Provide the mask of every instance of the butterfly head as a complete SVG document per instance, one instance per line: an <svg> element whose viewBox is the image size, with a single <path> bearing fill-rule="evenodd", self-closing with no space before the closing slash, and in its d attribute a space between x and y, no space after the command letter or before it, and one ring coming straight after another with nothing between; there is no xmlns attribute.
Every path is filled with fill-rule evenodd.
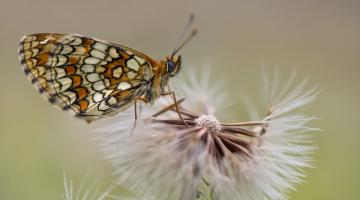
<svg viewBox="0 0 360 200"><path fill-rule="evenodd" d="M178 43L176 47L173 51L170 57L167 58L165 64L166 70L169 77L172 77L176 75L179 71L181 67L181 56L176 56L179 51L189 40L195 36L197 32L196 29L193 29L190 35L184 39L185 34L187 33L192 24L194 20L194 16L192 13L189 18L188 22L184 29L183 33L181 35Z"/></svg>
<svg viewBox="0 0 360 200"><path fill-rule="evenodd" d="M173 57L167 58L165 65L166 63L166 68L167 74L171 77L175 76L179 71L181 67L181 56L175 57L176 56L171 56Z"/></svg>

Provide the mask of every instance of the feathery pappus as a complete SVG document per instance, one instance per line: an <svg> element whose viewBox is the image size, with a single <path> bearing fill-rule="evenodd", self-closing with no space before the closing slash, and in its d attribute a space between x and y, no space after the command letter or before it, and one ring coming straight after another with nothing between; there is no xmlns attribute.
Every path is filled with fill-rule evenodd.
<svg viewBox="0 0 360 200"><path fill-rule="evenodd" d="M276 72L272 79L269 74L264 76L264 89L265 103L260 116L257 111L250 111L250 120L233 120L226 122L217 116L232 114L222 107L228 104L228 100L235 95L232 90L231 96L227 96L225 85L215 81L207 82L200 79L208 79L203 76L209 68L199 73L187 73L186 79L191 81L182 80L178 81L174 90L181 99L177 102L183 120L177 118L175 104L167 99L161 99L153 106L146 106L142 111L142 117L133 133L129 134L129 123L114 118L105 121L108 125L102 126L95 138L101 153L113 166L119 182L134 191L135 199L147 199L165 200L169 199L190 200L252 200L256 199L279 200L286 200L288 191L294 189L297 184L301 183L304 176L304 168L312 166L310 155L314 150L310 132L319 130L306 125L316 118L302 114L296 110L316 100L319 91L317 87L307 89L305 81L294 85L294 74L290 76L288 81L280 81L280 74ZM247 108L253 107L246 104Z"/></svg>

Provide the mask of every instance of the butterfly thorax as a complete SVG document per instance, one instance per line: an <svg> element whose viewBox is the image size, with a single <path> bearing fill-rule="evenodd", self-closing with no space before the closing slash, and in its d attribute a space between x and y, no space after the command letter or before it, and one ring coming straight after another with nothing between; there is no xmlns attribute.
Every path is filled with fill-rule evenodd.
<svg viewBox="0 0 360 200"><path fill-rule="evenodd" d="M154 63L152 68L153 74L152 84L151 91L151 99L149 99L150 104L151 103L155 100L162 94L166 93L168 89L168 84L169 78L174 76L179 72L181 65L181 56L177 57L173 56L172 57L168 57L164 60L162 60L158 63Z"/></svg>

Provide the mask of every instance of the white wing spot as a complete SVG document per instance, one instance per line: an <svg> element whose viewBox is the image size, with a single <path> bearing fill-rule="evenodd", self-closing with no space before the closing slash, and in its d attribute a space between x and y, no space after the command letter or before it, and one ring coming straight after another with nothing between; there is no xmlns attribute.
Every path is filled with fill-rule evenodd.
<svg viewBox="0 0 360 200"><path fill-rule="evenodd" d="M104 81L99 81L93 84L93 86L94 90L99 91L103 90L104 88L105 90L105 86L103 82Z"/></svg>
<svg viewBox="0 0 360 200"><path fill-rule="evenodd" d="M98 107L100 111L105 111L110 108L110 107L105 104L105 101L101 101Z"/></svg>
<svg viewBox="0 0 360 200"><path fill-rule="evenodd" d="M117 103L117 99L116 98L112 96L112 97L109 98L107 102L108 104L113 105Z"/></svg>
<svg viewBox="0 0 360 200"><path fill-rule="evenodd" d="M58 91L63 92L69 88L72 84L72 79L70 78L62 78L60 79L59 79L54 82L53 81L54 87L55 88L57 89L55 90L60 90ZM59 84L54 84L57 83Z"/></svg>
<svg viewBox="0 0 360 200"><path fill-rule="evenodd" d="M137 74L131 71L130 70L127 74L127 77L130 79L134 79L135 78Z"/></svg>
<svg viewBox="0 0 360 200"><path fill-rule="evenodd" d="M38 44L39 46L39 42L37 41L33 41L32 40L31 45L32 48L37 46Z"/></svg>
<svg viewBox="0 0 360 200"><path fill-rule="evenodd" d="M43 66L38 66L37 69L39 73L38 74L39 76L43 75L46 71L46 68Z"/></svg>
<svg viewBox="0 0 360 200"><path fill-rule="evenodd" d="M47 65L53 67L62 65L66 63L67 61L67 57L62 55L54 55L50 57L49 56L47 63ZM35 63L34 65L36 65Z"/></svg>
<svg viewBox="0 0 360 200"><path fill-rule="evenodd" d="M105 71L107 69L105 67L101 66L96 66L96 72L101 73Z"/></svg>
<svg viewBox="0 0 360 200"><path fill-rule="evenodd" d="M56 71L56 78L60 78L66 75L65 69L63 68L57 67L53 69Z"/></svg>
<svg viewBox="0 0 360 200"><path fill-rule="evenodd" d="M74 92L68 91L66 92L65 92L58 94L62 96L60 98L64 101L66 105L69 105L75 102L76 98L76 94ZM69 100L70 97L70 102Z"/></svg>
<svg viewBox="0 0 360 200"><path fill-rule="evenodd" d="M89 82L96 82L100 80L99 74L97 73L90 73L92 74L88 74L86 77Z"/></svg>
<svg viewBox="0 0 360 200"><path fill-rule="evenodd" d="M96 92L93 96L94 103L95 102L101 102L99 101L103 100L103 94L99 92Z"/></svg>
<svg viewBox="0 0 360 200"><path fill-rule="evenodd" d="M71 87L72 83L73 82L67 82L66 84L62 84L61 87L60 92L63 92L67 90Z"/></svg>
<svg viewBox="0 0 360 200"><path fill-rule="evenodd" d="M83 65L81 68L82 71L86 73L94 72L94 66L92 65Z"/></svg>
<svg viewBox="0 0 360 200"><path fill-rule="evenodd" d="M138 71L139 67L140 67L138 63L135 59L131 58L133 59L129 59L127 62L127 67L136 71Z"/></svg>
<svg viewBox="0 0 360 200"><path fill-rule="evenodd" d="M113 77L118 78L120 78L122 73L122 69L123 68L119 67L113 70Z"/></svg>
<svg viewBox="0 0 360 200"><path fill-rule="evenodd" d="M104 59L106 55L102 52L98 50L94 49L95 50L92 50L90 54L94 57L98 58L103 60Z"/></svg>
<svg viewBox="0 0 360 200"><path fill-rule="evenodd" d="M30 49L31 45L31 43L29 42L25 42L23 45L24 50Z"/></svg>
<svg viewBox="0 0 360 200"><path fill-rule="evenodd" d="M109 87L110 86L110 82L109 79L103 79L103 81L105 85L105 87Z"/></svg>
<svg viewBox="0 0 360 200"><path fill-rule="evenodd" d="M26 50L25 49L24 54L25 59L27 59L31 58L32 54L32 51L30 50Z"/></svg>
<svg viewBox="0 0 360 200"><path fill-rule="evenodd" d="M41 41L40 40L40 44L45 45L43 44L47 44L50 39L48 37L48 39Z"/></svg>
<svg viewBox="0 0 360 200"><path fill-rule="evenodd" d="M81 54L79 55L84 54L88 51L87 50L85 47L77 46L75 48L75 52L74 50L73 54Z"/></svg>
<svg viewBox="0 0 360 200"><path fill-rule="evenodd" d="M71 46L67 45L63 45L63 47L60 53L58 54L68 54L72 52L73 50L73 48Z"/></svg>
<svg viewBox="0 0 360 200"><path fill-rule="evenodd" d="M139 65L143 65L146 61L143 59L137 56L133 57L141 64Z"/></svg>
<svg viewBox="0 0 360 200"><path fill-rule="evenodd" d="M80 37L76 37L74 41L72 41L70 45L74 45L75 46L76 45L80 45L82 43L82 39Z"/></svg>
<svg viewBox="0 0 360 200"><path fill-rule="evenodd" d="M63 37L58 40L60 43L72 45L80 45L82 43L82 39L73 35L67 35ZM53 40L54 38L50 35L48 38L48 40Z"/></svg>
<svg viewBox="0 0 360 200"><path fill-rule="evenodd" d="M130 88L132 86L127 82L123 82L119 83L119 84L117 88L121 90L125 90Z"/></svg>
<svg viewBox="0 0 360 200"><path fill-rule="evenodd" d="M32 49L32 53L33 55L31 56L35 57L33 56L38 55L39 51L39 49L35 48L36 49Z"/></svg>
<svg viewBox="0 0 360 200"><path fill-rule="evenodd" d="M119 56L118 52L117 51L113 46L111 49L110 47L109 54L112 58L118 58Z"/></svg>
<svg viewBox="0 0 360 200"><path fill-rule="evenodd" d="M133 53L129 51L126 51L126 54L131 55L129 56L133 55Z"/></svg>
<svg viewBox="0 0 360 200"><path fill-rule="evenodd" d="M96 42L93 47L93 48L101 51L106 52L106 50L108 47L109 46L103 43L97 42Z"/></svg>
<svg viewBox="0 0 360 200"><path fill-rule="evenodd" d="M35 40L36 40L36 37L34 36L25 36L21 39L25 41L24 42Z"/></svg>
<svg viewBox="0 0 360 200"><path fill-rule="evenodd" d="M61 55L57 55L57 61L56 65L53 66L59 66L64 65L67 61L68 60L66 56Z"/></svg>
<svg viewBox="0 0 360 200"><path fill-rule="evenodd" d="M99 64L97 63L101 62L101 60L97 58L93 57L88 57L83 61L87 64Z"/></svg>

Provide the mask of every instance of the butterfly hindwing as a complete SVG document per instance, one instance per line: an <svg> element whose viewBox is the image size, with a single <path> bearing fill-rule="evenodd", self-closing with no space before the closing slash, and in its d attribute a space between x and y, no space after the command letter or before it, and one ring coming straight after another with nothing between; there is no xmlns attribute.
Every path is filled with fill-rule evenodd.
<svg viewBox="0 0 360 200"><path fill-rule="evenodd" d="M78 116L83 118L89 122L100 117L113 114L125 108L133 101L136 96L144 95L149 86L149 82L153 76L151 66L153 61L146 56L136 51L129 48L96 39L78 35L68 34L61 34L42 33L24 36L20 43L19 51L20 59L24 67L24 71L30 80L47 99L52 103L65 110L71 110Z"/></svg>

